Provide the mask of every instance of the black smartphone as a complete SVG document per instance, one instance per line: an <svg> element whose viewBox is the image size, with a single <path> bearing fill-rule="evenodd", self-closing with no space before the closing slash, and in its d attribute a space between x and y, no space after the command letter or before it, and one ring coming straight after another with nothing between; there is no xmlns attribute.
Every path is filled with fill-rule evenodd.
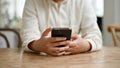
<svg viewBox="0 0 120 68"><path fill-rule="evenodd" d="M71 35L72 31L70 28L54 28L53 27L51 36L54 37L66 37L67 39L65 40L70 40L71 39Z"/></svg>
<svg viewBox="0 0 120 68"><path fill-rule="evenodd" d="M53 27L51 36L54 37L66 37L66 40L70 40L71 39L71 35L72 31L70 28L54 28ZM58 45L60 46L56 46L59 47L64 47L64 45Z"/></svg>

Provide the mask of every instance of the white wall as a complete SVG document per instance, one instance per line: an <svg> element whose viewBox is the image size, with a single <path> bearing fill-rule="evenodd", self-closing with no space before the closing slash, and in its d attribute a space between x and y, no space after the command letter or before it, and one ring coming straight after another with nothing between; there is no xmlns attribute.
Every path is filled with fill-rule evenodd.
<svg viewBox="0 0 120 68"><path fill-rule="evenodd" d="M103 37L104 43L103 41L104 45L105 45L109 46L107 45L112 46L114 45L113 41L112 36L107 30L107 26L110 24L118 24L119 23L120 25L120 0L104 0L104 7L105 5L104 12L104 16L103 29L104 29L103 32Z"/></svg>
<svg viewBox="0 0 120 68"><path fill-rule="evenodd" d="M115 14L115 22L120 24L120 0L115 0L115 11L116 9Z"/></svg>

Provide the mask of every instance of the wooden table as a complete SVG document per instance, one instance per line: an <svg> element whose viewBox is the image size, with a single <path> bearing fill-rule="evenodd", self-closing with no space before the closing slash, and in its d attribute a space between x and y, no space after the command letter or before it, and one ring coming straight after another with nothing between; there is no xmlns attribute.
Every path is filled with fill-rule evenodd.
<svg viewBox="0 0 120 68"><path fill-rule="evenodd" d="M114 47L105 47L100 51L88 53L85 53L73 55L65 56L58 57L48 56L43 56L39 54L29 53L21 53L23 52L17 49L0 49L0 68L120 68L120 48Z"/></svg>

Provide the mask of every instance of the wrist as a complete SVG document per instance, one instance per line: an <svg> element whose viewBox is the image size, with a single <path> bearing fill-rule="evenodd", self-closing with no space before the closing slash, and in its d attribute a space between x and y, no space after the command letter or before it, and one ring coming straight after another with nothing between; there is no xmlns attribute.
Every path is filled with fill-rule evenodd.
<svg viewBox="0 0 120 68"><path fill-rule="evenodd" d="M89 42L88 41L89 45L88 51L91 51L92 47L91 43Z"/></svg>
<svg viewBox="0 0 120 68"><path fill-rule="evenodd" d="M30 42L28 46L28 48L36 52L40 52L38 48L37 40L33 40L35 41Z"/></svg>
<svg viewBox="0 0 120 68"><path fill-rule="evenodd" d="M86 41L85 45L87 46L85 48L87 49L84 51L88 52L91 51L92 46L91 46L90 42Z"/></svg>
<svg viewBox="0 0 120 68"><path fill-rule="evenodd" d="M83 49L82 51L85 52L89 52L91 49L91 44L87 41L84 39L81 40L83 44L82 43Z"/></svg>

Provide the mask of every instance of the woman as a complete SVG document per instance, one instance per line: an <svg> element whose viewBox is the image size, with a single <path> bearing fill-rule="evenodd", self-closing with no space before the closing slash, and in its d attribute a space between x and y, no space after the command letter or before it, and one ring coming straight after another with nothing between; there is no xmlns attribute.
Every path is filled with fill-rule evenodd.
<svg viewBox="0 0 120 68"><path fill-rule="evenodd" d="M49 55L58 56L64 55L75 54L83 52L94 51L101 49L102 45L102 40L101 33L96 22L96 17L92 7L89 0L27 0L25 6L23 16L22 35L21 33L23 40L23 45L27 51L39 52L43 52L49 54ZM51 30L53 29L48 27L69 27L72 29L72 33L71 40L73 41L66 41L66 38L62 37L56 37L54 38L50 36L50 34ZM60 45L66 45L63 47L56 47ZM62 42L57 42L60 41Z"/></svg>

